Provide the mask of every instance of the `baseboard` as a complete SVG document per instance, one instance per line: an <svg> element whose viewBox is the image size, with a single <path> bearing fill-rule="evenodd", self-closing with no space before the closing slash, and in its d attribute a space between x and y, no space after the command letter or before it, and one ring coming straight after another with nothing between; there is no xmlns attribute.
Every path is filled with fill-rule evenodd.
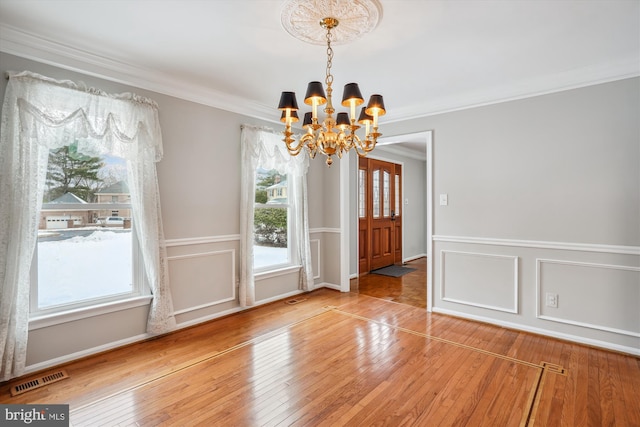
<svg viewBox="0 0 640 427"><path fill-rule="evenodd" d="M297 290L286 293L278 295L273 297L262 300L256 301L255 305L251 307L256 307L262 305L274 302L280 300L287 299L287 298L307 292L308 291ZM312 289L317 289L317 286L313 286L315 287Z"/></svg>
<svg viewBox="0 0 640 427"><path fill-rule="evenodd" d="M428 254L424 253L422 254L420 254L408 257L403 259L403 263L405 263L416 260L422 258L426 258Z"/></svg>
<svg viewBox="0 0 640 427"><path fill-rule="evenodd" d="M31 365L25 367L24 375L40 371L71 362L121 347L143 341L150 338L155 335L145 333L135 336L77 352Z"/></svg>
<svg viewBox="0 0 640 427"><path fill-rule="evenodd" d="M340 285L333 284L324 282L316 285L316 289L323 287L334 290L341 291L341 289Z"/></svg>
<svg viewBox="0 0 640 427"><path fill-rule="evenodd" d="M508 322L486 317L473 315L452 310L449 310L437 307L433 307L432 312L438 313L494 325L544 336L560 339L585 345L628 354L636 356L640 356L640 349L636 348L619 345L603 341L586 338L570 334L567 334L529 326Z"/></svg>

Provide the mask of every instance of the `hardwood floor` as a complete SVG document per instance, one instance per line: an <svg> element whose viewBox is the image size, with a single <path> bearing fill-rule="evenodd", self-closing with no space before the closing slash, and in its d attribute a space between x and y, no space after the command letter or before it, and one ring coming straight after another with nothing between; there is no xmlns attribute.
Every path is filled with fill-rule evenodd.
<svg viewBox="0 0 640 427"><path fill-rule="evenodd" d="M350 281L350 291L382 299L411 305L420 308L426 308L426 300L427 296L426 289L426 258L421 258L406 263L406 267L417 269L400 277L392 277L373 274L365 274L357 278Z"/></svg>
<svg viewBox="0 0 640 427"><path fill-rule="evenodd" d="M277 302L66 365L70 378L12 398L7 391L12 383L0 384L0 403L69 403L72 426L166 425L171 426L380 425L601 426L640 426L640 358L427 312L423 309L359 294L321 289L305 295L306 300L294 305Z"/></svg>

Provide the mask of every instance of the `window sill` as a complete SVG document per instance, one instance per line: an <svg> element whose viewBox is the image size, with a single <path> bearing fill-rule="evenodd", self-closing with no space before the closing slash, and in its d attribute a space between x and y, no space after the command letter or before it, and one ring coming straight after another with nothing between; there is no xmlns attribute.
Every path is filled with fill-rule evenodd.
<svg viewBox="0 0 640 427"><path fill-rule="evenodd" d="M119 311L148 305L152 298L152 295L143 295L112 302L105 303L51 314L31 317L29 320L29 330L35 330L60 324L79 320Z"/></svg>
<svg viewBox="0 0 640 427"><path fill-rule="evenodd" d="M289 266L281 268L255 273L254 278L255 281L259 281L264 280L271 278L285 275L297 272L301 269L301 265L292 265L294 266Z"/></svg>

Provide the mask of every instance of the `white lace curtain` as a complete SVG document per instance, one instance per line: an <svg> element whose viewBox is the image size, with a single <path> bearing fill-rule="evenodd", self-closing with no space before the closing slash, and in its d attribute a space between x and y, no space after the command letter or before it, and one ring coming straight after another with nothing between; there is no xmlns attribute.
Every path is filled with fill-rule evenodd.
<svg viewBox="0 0 640 427"><path fill-rule="evenodd" d="M152 101L132 94L110 95L94 89L87 89L69 81L57 81L30 72L10 73L2 110L0 140L0 322L0 381L21 375L25 369L29 313L30 269L37 238L38 220L43 196L49 151L77 141L79 152L94 155L109 153L126 159L134 223L142 255L145 273L153 295L147 326L148 333L161 333L170 330L175 324L169 286L166 253L161 217L159 195L155 163L162 158L162 140L156 104Z"/></svg>
<svg viewBox="0 0 640 427"><path fill-rule="evenodd" d="M240 214L241 224L241 240L240 249L241 253L240 278L240 305L245 306L251 306L255 304L255 288L253 262L254 258L253 248L254 240L254 208L256 184L256 170L258 166L268 170L275 169L281 173L289 175L291 193L288 198L292 204L295 224L293 237L296 241L298 259L301 265L301 270L299 274L299 290L310 290L313 285L313 274L311 261L308 218L307 185L306 175L309 161L304 153L298 156L292 156L288 153L282 140L282 136L269 129L243 125L241 135L241 159L242 163L241 206Z"/></svg>

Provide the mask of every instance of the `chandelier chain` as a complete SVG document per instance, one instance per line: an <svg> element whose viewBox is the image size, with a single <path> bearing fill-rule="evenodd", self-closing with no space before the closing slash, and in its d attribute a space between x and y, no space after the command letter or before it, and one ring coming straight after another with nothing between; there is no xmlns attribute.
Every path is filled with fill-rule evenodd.
<svg viewBox="0 0 640 427"><path fill-rule="evenodd" d="M333 56L333 50L331 46L331 40L332 36L330 27L328 28L326 37L327 41L327 59L326 76L325 83L330 87L333 82L333 77L331 73L332 62Z"/></svg>

